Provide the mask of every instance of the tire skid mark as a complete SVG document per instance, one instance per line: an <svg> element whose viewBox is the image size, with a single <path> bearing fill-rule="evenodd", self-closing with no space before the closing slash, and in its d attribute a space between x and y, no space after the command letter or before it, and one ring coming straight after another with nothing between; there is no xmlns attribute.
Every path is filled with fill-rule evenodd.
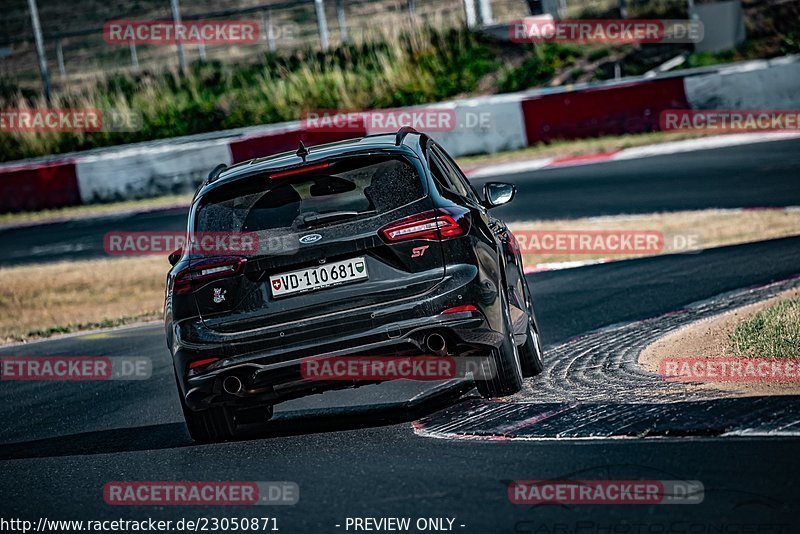
<svg viewBox="0 0 800 534"><path fill-rule="evenodd" d="M698 388L697 384L665 381L657 374L646 371L638 365L638 357L643 349L657 339L690 323L763 300L783 291L800 286L800 276L785 280L726 293L659 316L627 323L616 324L569 340L546 350L546 368L542 374L526 382L521 392L507 399L490 401L472 398L421 419L414 424L415 433L423 436L454 439L581 439L688 436L766 436L800 435L800 396L747 397L737 392L711 388Z"/></svg>

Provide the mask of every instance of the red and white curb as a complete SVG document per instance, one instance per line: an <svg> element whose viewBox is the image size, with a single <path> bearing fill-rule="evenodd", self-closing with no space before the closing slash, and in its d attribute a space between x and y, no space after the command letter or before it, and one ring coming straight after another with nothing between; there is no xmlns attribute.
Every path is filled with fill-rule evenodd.
<svg viewBox="0 0 800 534"><path fill-rule="evenodd" d="M800 55L765 61L753 61L707 69L683 71L649 79L641 77L455 100L423 106L451 111L456 119L452 130L432 134L454 157L511 151L560 139L579 139L659 130L659 115L665 110L744 109L797 109L800 105ZM0 165L0 212L37 210L93 203L155 197L167 194L193 191L218 163L236 163L296 149L300 141L312 146L375 133L364 123L362 131L318 129L300 121L283 123L205 134L155 141ZM694 140L608 153L535 160L472 170L476 177L619 160L797 136L792 133L724 136L725 140Z"/></svg>

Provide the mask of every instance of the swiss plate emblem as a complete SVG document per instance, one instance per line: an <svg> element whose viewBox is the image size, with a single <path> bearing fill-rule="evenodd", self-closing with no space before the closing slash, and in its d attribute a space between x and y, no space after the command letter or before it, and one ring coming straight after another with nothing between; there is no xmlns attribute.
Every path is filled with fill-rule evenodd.
<svg viewBox="0 0 800 534"><path fill-rule="evenodd" d="M217 304L219 304L225 301L225 297L226 291L221 288L214 288L213 291L213 302Z"/></svg>
<svg viewBox="0 0 800 534"><path fill-rule="evenodd" d="M360 273L362 273L364 270L364 263L362 262L357 262L355 265L355 269Z"/></svg>
<svg viewBox="0 0 800 534"><path fill-rule="evenodd" d="M272 285L275 291L276 289L276 291L280 290L281 286L281 281L280 279L276 279L272 281Z"/></svg>

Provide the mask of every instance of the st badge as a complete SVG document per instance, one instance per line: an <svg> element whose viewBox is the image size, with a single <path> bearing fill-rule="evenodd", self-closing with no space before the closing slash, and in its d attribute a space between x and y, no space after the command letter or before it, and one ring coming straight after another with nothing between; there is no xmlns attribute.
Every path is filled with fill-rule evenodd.
<svg viewBox="0 0 800 534"><path fill-rule="evenodd" d="M213 302L217 304L219 304L225 301L225 297L226 291L221 288L214 288L213 291L214 293L213 298Z"/></svg>

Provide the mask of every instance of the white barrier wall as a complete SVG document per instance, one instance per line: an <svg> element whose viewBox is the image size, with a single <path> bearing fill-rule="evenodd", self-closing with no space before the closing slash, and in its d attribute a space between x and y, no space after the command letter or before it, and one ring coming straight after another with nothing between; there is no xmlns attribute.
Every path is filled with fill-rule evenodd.
<svg viewBox="0 0 800 534"><path fill-rule="evenodd" d="M210 141L129 148L97 155L81 157L76 163L76 172L80 194L83 203L102 202L143 198L194 191L214 167L221 163L230 165L232 161L228 139Z"/></svg>
<svg viewBox="0 0 800 534"><path fill-rule="evenodd" d="M293 122L220 132L215 140L197 136L162 140L80 154L67 154L56 160L17 162L0 166L0 178L12 184L16 208L34 205L40 208L65 205L63 199L50 206L45 202L39 202L52 187L53 168L61 171L60 186L79 190L62 192L70 205L79 197L82 204L152 197L167 194L193 191L214 167L221 163L231 164L235 153L237 160L249 159L251 152L265 154L286 142L278 137L255 150L248 148L248 139L268 134L293 133L301 123ZM699 72L695 70L666 75L681 80L690 109L800 109L800 56L789 56L768 61L751 61ZM454 156L491 153L528 147L523 101L564 89L545 88L521 93L480 97L415 107L410 110L444 109L453 111L455 127L452 131L428 132ZM37 186L24 188L17 184L30 182L29 175L46 164ZM614 84L605 83L573 88L575 92ZM628 79L624 85L651 82L638 79ZM598 109L602 109L603 102L597 102Z"/></svg>
<svg viewBox="0 0 800 534"><path fill-rule="evenodd" d="M427 132L454 157L469 155L492 153L519 149L527 146L524 118L521 107L524 95L513 94L474 98L409 108L416 111L433 110L452 110L454 114L455 128L451 131L431 131ZM367 134L375 133L368 130Z"/></svg>
<svg viewBox="0 0 800 534"><path fill-rule="evenodd" d="M800 60L790 57L767 61L748 62L744 64L723 68L715 73L685 77L684 82L687 99L692 109L781 109L788 110L800 108Z"/></svg>

